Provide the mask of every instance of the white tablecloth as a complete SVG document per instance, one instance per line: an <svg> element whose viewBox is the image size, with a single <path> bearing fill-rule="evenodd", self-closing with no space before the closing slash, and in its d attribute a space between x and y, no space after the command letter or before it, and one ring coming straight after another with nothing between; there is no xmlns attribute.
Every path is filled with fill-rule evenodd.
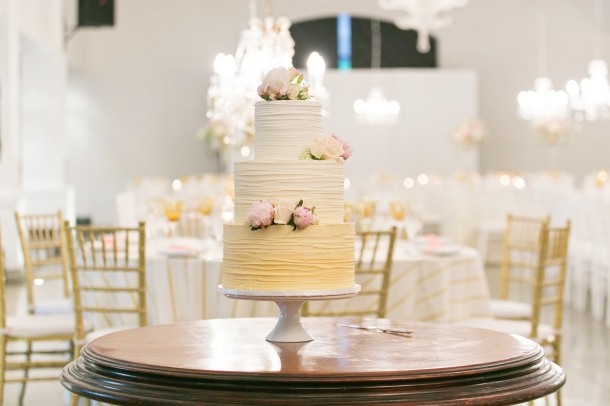
<svg viewBox="0 0 610 406"><path fill-rule="evenodd" d="M386 318L409 321L454 322L473 317L489 317L489 292L480 257L475 249L462 247L457 255L445 256L423 255L402 241L395 246ZM220 261L219 252L205 254L198 258L169 257L152 253L147 259L148 324L162 324L213 318L244 317L266 317L279 315L274 302L259 302L228 299L216 291L220 281ZM347 306L372 307L371 297L358 297L353 299L326 303L336 309ZM356 282L369 287L377 281L365 278Z"/></svg>

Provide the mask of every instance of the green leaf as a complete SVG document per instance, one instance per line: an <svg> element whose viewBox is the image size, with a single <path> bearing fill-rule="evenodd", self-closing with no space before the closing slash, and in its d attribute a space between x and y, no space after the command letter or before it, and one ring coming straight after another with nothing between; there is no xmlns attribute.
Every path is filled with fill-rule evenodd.
<svg viewBox="0 0 610 406"><path fill-rule="evenodd" d="M296 206L295 209L302 206L303 205L303 201L302 198Z"/></svg>
<svg viewBox="0 0 610 406"><path fill-rule="evenodd" d="M316 206L313 206L311 210L311 213L314 214Z"/></svg>
<svg viewBox="0 0 610 406"><path fill-rule="evenodd" d="M260 229L260 227L253 227L252 225L251 230L251 231L255 231Z"/></svg>

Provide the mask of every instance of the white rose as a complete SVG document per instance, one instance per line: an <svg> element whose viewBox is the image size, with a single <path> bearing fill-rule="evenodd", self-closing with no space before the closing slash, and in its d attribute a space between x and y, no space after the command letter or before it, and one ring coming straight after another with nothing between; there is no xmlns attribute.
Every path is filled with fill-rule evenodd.
<svg viewBox="0 0 610 406"><path fill-rule="evenodd" d="M324 150L322 158L326 160L333 159L338 161L342 160L342 156L345 152L341 143L332 137L316 137L316 145L320 145Z"/></svg>
<svg viewBox="0 0 610 406"><path fill-rule="evenodd" d="M301 89L299 85L293 85L295 84L289 86L288 95L289 100L295 100L299 97L298 96Z"/></svg>
<svg viewBox="0 0 610 406"><path fill-rule="evenodd" d="M294 211L293 209L295 205L290 203L285 200L280 200L278 204L276 204L274 210L275 212L274 221L276 224L285 225L289 222L292 215Z"/></svg>
<svg viewBox="0 0 610 406"><path fill-rule="evenodd" d="M310 148L311 155L317 159L323 159L323 158L325 151L325 147L316 141L316 143Z"/></svg>
<svg viewBox="0 0 610 406"><path fill-rule="evenodd" d="M259 95L266 94L275 96L271 98L278 98L287 94L289 89L292 73L284 67L278 67L269 71L264 78L262 84L259 86L258 91Z"/></svg>

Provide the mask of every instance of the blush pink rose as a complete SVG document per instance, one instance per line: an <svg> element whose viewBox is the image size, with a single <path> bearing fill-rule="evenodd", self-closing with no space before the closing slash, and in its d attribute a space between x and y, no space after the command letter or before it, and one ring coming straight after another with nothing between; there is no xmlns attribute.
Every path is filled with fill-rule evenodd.
<svg viewBox="0 0 610 406"><path fill-rule="evenodd" d="M309 208L302 206L296 208L294 212L294 216L293 220L295 225L299 228L304 229L311 225L314 221L314 215Z"/></svg>
<svg viewBox="0 0 610 406"><path fill-rule="evenodd" d="M287 95L290 87L290 83L292 79L293 72L283 67L278 67L269 71L265 76L261 84L257 90L260 97L271 100L275 100Z"/></svg>
<svg viewBox="0 0 610 406"><path fill-rule="evenodd" d="M341 144L344 151L343 155L340 155L345 159L343 160L347 160L353 154L353 150L345 140L344 140L340 137L336 135L332 134L332 137L336 140Z"/></svg>
<svg viewBox="0 0 610 406"><path fill-rule="evenodd" d="M248 213L246 220L247 224L251 225L251 227L256 229L261 228L266 228L273 223L275 213L273 204L267 200L260 200L262 201L253 203Z"/></svg>

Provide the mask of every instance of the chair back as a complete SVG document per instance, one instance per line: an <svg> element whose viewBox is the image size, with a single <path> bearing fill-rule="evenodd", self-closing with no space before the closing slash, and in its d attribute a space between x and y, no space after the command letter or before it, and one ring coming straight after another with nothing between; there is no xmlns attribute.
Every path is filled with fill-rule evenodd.
<svg viewBox="0 0 610 406"><path fill-rule="evenodd" d="M515 282L533 286L535 282L533 275L539 267L540 253L547 234L549 218L518 217L508 214L503 246L503 256L501 270L500 299L507 300L509 291L509 283Z"/></svg>
<svg viewBox="0 0 610 406"><path fill-rule="evenodd" d="M355 271L357 282L361 284L362 289L356 298L334 301L318 302L310 304L306 302L302 312L304 316L323 317L364 316L375 316L379 318L384 318L386 314L387 299L390 282L390 275L395 241L397 234L397 228L393 226L390 230L382 231L362 231L356 233L356 244L358 248L358 255L355 265ZM371 296L377 298L372 301L366 299ZM360 304L364 304L365 308L361 310ZM315 310L310 309L315 305Z"/></svg>
<svg viewBox="0 0 610 406"><path fill-rule="evenodd" d="M62 212L60 210L55 214L29 215L21 215L15 211L15 217L22 247L24 259L24 265L26 277L27 296L30 314L34 312L34 281L36 277L34 273L34 268L50 266L60 266L60 271L46 272L39 276L44 279L62 279L64 297L70 297L70 281L67 260L66 241L64 233Z"/></svg>
<svg viewBox="0 0 610 406"><path fill-rule="evenodd" d="M206 218L197 210L185 210L182 214L180 218L177 222L176 235L181 236L199 238L206 238Z"/></svg>
<svg viewBox="0 0 610 406"><path fill-rule="evenodd" d="M563 297L566 275L568 244L571 225L568 220L566 226L561 228L555 227L548 229L547 236L545 240L545 247L542 247L540 264L536 277L536 281L533 304L532 321L532 336L536 337L537 331L537 327L540 321L541 308L545 306L553 306L553 326L556 330L560 330L562 326L563 302Z"/></svg>
<svg viewBox="0 0 610 406"><path fill-rule="evenodd" d="M532 295L531 337L538 337L538 327L541 322L542 309L547 306L553 306L553 327L557 330L561 329L562 319L563 293L565 282L569 234L571 226L569 220L565 227L556 227L548 228L549 218L539 219L509 216L504 244L504 254L502 266L502 280L500 296L504 300L508 299L508 284L514 282L529 285L532 290Z"/></svg>
<svg viewBox="0 0 610 406"><path fill-rule="evenodd" d="M94 322L98 328L102 320L109 326L126 325L146 325L145 225L144 221L136 228L115 228L84 226L71 227L66 220L65 226L70 263L70 269L73 282L74 304L76 319L76 339L82 341L85 337L84 318L98 315L104 318L95 317ZM136 315L136 322L124 321L129 314Z"/></svg>

